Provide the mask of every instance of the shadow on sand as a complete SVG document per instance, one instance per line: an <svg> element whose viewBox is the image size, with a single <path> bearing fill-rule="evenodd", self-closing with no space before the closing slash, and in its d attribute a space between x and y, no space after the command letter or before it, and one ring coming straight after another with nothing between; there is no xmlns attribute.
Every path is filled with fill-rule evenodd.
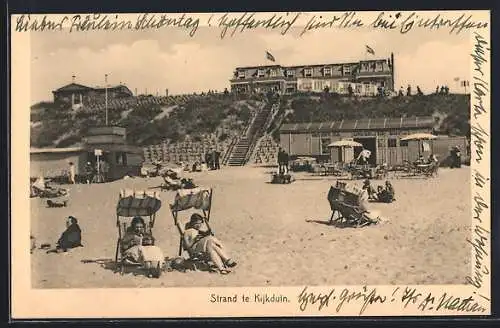
<svg viewBox="0 0 500 328"><path fill-rule="evenodd" d="M306 219L305 221L309 223L313 223L318 224L329 226L342 229L347 228L357 228L354 226L346 222L341 222L336 220L332 221L328 220L320 220Z"/></svg>
<svg viewBox="0 0 500 328"><path fill-rule="evenodd" d="M114 273L121 273L121 268L113 259L107 258L103 259L87 259L81 260L82 263L87 264L94 263L99 265L106 270L112 271ZM132 273L135 276L146 275L146 271L139 265L126 265L123 269L123 274L128 274Z"/></svg>
<svg viewBox="0 0 500 328"><path fill-rule="evenodd" d="M184 273L190 271L203 271L213 273L214 271L212 267L208 265L201 265L198 263L196 264L189 260L185 260L179 261L179 258L170 258L166 257L164 261L164 265L161 272L169 272L176 271ZM80 261L85 264L89 264L94 263L99 265L106 270L112 271L114 273L120 273L122 269L113 259L109 258L102 259L85 259ZM144 275L142 276L147 276L146 270L140 265L124 265L123 268L123 274L132 274L135 276Z"/></svg>

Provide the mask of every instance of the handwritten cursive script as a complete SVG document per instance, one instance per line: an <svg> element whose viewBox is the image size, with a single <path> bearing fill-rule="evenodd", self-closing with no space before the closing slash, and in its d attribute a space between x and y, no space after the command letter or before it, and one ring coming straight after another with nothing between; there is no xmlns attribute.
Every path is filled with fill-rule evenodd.
<svg viewBox="0 0 500 328"><path fill-rule="evenodd" d="M466 239L473 247L474 255L474 272L472 277L468 276L466 278L467 283L472 285L478 289L481 288L483 280L483 276L489 274L489 270L487 266L483 263L484 259L488 254L485 248L487 244L486 243L489 238L489 231L478 225L476 225L474 229L473 236L473 240Z"/></svg>
<svg viewBox="0 0 500 328"><path fill-rule="evenodd" d="M328 292L324 294L320 293L316 294L312 292L307 292L308 288L307 285L301 292L298 297L298 300L300 305L299 307L301 311L305 311L308 305L309 304L313 304L318 303L318 310L321 310L323 307L328 306L330 300L335 290L333 289Z"/></svg>
<svg viewBox="0 0 500 328"><path fill-rule="evenodd" d="M229 29L232 29L231 36L233 36L239 30L240 33L248 29L264 28L269 29L280 29L282 35L286 34L291 27L292 27L299 17L301 13L281 15L274 14L269 19L258 19L255 17L255 13L243 13L242 15L234 17L227 13L218 18L219 25L222 29L221 34L221 40L225 37Z"/></svg>
<svg viewBox="0 0 500 328"><path fill-rule="evenodd" d="M488 27L488 22L476 21L472 21L472 15L463 14L454 19L444 18L439 13L433 17L421 17L415 12L413 12L399 24L401 33L403 34L407 33L415 27L433 30L442 29L449 29L450 34L454 32L459 35L463 30L476 29L483 29Z"/></svg>
<svg viewBox="0 0 500 328"><path fill-rule="evenodd" d="M360 315L364 313L368 305L375 303L385 303L387 298L386 296L382 296L377 294L376 288L372 288L369 292L367 287L364 285L361 291L351 291L347 289L343 289L339 296L339 303L337 307L336 306L336 311L339 312L344 304L344 303L348 303L352 301L357 301L361 300L362 304L361 308L359 313Z"/></svg>

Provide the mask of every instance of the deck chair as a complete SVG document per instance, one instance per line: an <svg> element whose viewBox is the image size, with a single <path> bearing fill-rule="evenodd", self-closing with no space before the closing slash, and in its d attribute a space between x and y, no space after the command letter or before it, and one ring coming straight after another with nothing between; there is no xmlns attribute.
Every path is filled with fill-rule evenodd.
<svg viewBox="0 0 500 328"><path fill-rule="evenodd" d="M365 191L350 184L337 181L336 185L331 187L328 193L327 199L328 199L332 212L330 219L330 223L342 223L348 226L357 227L361 227L373 224L377 224L380 220L371 218L367 214L369 213L361 203L365 201L364 199L367 195Z"/></svg>
<svg viewBox="0 0 500 328"><path fill-rule="evenodd" d="M176 195L173 202L170 206L174 222L178 230L180 238L179 243L178 256L183 256L183 252L187 254L187 260L196 272L202 267L209 268L213 265L211 264L207 254L195 253L188 248L185 244L184 236L185 226L179 218L179 212L190 210L197 212L203 217L204 223L207 227L210 234L214 235L214 234L209 224L212 204L213 190L199 187L192 189L187 189L179 190Z"/></svg>
<svg viewBox="0 0 500 328"><path fill-rule="evenodd" d="M116 210L116 223L118 230L118 238L116 246L115 256L116 270L123 274L126 266L141 267L141 264L137 264L125 263L123 255L125 251L123 244L123 239L131 226L132 217L141 216L144 220L146 224L145 229L147 233L152 235L152 230L154 226L156 213L161 207L161 201L157 192L145 191L139 191L123 189L120 192Z"/></svg>

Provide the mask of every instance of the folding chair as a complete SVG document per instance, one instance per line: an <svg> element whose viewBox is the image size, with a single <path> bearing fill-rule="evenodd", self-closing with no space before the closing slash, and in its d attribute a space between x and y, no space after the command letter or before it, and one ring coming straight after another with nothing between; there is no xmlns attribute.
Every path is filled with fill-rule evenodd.
<svg viewBox="0 0 500 328"><path fill-rule="evenodd" d="M140 267L140 265L125 263L123 255L125 250L123 247L123 240L130 226L133 217L137 216L141 216L146 223L145 229L147 233L151 234L155 221L156 212L161 208L161 201L157 192L144 191L126 190L125 189L120 191L116 209L116 223L118 230L118 238L116 246L115 257L116 268L122 275L124 272L125 266L131 266Z"/></svg>
<svg viewBox="0 0 500 328"><path fill-rule="evenodd" d="M210 218L213 194L213 189L197 188L191 189L179 190L175 196L174 203L170 205L172 216L179 233L180 238L179 243L178 256L182 256L184 251L188 255L187 260L192 263L195 270L198 270L198 266L211 267L212 265L207 255L207 254L196 253L189 249L185 243L184 235L185 227L183 228L179 218L179 212L190 210L193 210L201 215L206 226L210 234L214 236L214 234L209 224Z"/></svg>
<svg viewBox="0 0 500 328"><path fill-rule="evenodd" d="M365 214L369 213L361 204L364 191L351 185L337 181L336 185L331 187L328 193L327 199L328 199L332 212L330 219L330 223L338 222L343 223L349 226L360 227L378 223L378 221L371 218Z"/></svg>

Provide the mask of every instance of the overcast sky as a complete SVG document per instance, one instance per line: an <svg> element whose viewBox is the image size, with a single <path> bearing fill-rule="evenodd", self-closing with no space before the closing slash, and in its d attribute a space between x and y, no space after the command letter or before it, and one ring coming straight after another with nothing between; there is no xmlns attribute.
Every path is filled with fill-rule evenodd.
<svg viewBox="0 0 500 328"><path fill-rule="evenodd" d="M437 85L448 84L453 92L457 87L454 77L469 78L471 42L469 33L451 34L445 30L414 30L404 35L397 32L384 32L366 29L350 30L328 29L317 30L301 36L298 29L289 31L285 36L266 30L253 30L220 39L220 28L200 27L193 38L186 31L167 27L156 31L89 32L67 33L63 32L31 33L31 91L32 103L44 100L52 100L52 91L72 81L72 75L76 75L76 82L90 86L104 85L104 74L109 73L109 84L125 83L134 93L137 87L138 92L164 95L167 87L171 95L229 88L229 81L235 67L270 64L265 55L265 51L270 51L280 65L295 65L346 62L374 58L388 58L393 51L395 57L396 89L409 83L414 86L419 85L425 93L434 91ZM376 53L375 57L367 55L365 45L369 45Z"/></svg>

